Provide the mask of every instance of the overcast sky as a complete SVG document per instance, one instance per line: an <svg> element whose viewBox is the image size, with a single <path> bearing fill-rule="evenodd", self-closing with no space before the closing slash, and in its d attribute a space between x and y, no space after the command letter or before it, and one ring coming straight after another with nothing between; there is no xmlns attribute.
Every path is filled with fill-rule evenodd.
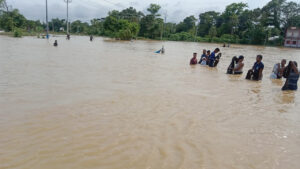
<svg viewBox="0 0 300 169"><path fill-rule="evenodd" d="M79 20L88 21L94 18L101 18L107 16L108 11L115 10L121 10L131 6L147 14L146 10L150 3L154 3L158 4L162 6L161 13L163 14L167 13L167 22L178 22L183 20L187 16L194 15L198 18L199 13L205 12L211 10L222 12L225 8L225 6L235 2L244 2L248 3L250 9L264 6L264 5L271 0L201 0L135 0L72 0L69 13L71 22L72 21L79 19ZM8 4L15 8L19 9L22 14L29 19L45 21L45 0L7 0ZM62 0L48 0L49 12L49 18L66 18L66 3ZM300 0L291 0L299 3Z"/></svg>

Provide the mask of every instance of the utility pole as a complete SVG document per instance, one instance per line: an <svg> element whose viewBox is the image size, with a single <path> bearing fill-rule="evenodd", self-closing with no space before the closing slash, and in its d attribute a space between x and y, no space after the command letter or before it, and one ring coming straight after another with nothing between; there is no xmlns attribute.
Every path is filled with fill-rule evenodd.
<svg viewBox="0 0 300 169"><path fill-rule="evenodd" d="M48 16L48 4L47 0L46 1L46 26L47 24L46 29L47 31L46 38L49 39L49 29Z"/></svg>
<svg viewBox="0 0 300 169"><path fill-rule="evenodd" d="M64 0L67 4L67 21L66 19L67 25L67 34L69 34L69 3L73 2L71 1L73 0Z"/></svg>

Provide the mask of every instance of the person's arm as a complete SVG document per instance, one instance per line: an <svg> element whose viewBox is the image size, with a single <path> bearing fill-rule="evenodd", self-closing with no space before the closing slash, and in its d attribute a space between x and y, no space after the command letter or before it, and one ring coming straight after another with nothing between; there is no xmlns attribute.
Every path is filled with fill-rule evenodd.
<svg viewBox="0 0 300 169"><path fill-rule="evenodd" d="M262 67L259 71L259 80L261 80L262 79L262 75L263 69Z"/></svg>
<svg viewBox="0 0 300 169"><path fill-rule="evenodd" d="M237 71L242 69L244 65L244 63L240 63L242 64L239 64L239 66L233 69L235 70L233 71Z"/></svg>
<svg viewBox="0 0 300 169"><path fill-rule="evenodd" d="M291 65L293 70L296 74L300 74L299 73L298 69L294 63L295 62L291 62Z"/></svg>

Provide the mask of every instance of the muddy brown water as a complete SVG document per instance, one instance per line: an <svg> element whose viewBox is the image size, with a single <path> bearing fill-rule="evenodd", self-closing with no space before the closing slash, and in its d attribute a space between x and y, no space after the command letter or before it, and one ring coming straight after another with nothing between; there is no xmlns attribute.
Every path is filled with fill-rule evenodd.
<svg viewBox="0 0 300 169"><path fill-rule="evenodd" d="M236 45L229 48L220 48L223 55L218 68L209 68L198 65L190 67L189 62L193 52L201 53L203 48L212 50L221 45L200 43L142 41L124 42L98 38L89 43L89 37L73 37L69 42L63 37L57 37L47 40L28 37L18 39L0 36L0 169L204 169L293 169L300 168L300 92L282 92L281 88L284 82L280 80L271 81L269 78L273 65L283 58L300 62L300 50L295 49ZM245 81L244 76L232 76L224 74L233 55L245 55L245 71L252 67L256 54L262 54L265 66L263 82ZM154 54L163 44L166 49L166 55ZM58 39L58 47L52 46L54 39Z"/></svg>

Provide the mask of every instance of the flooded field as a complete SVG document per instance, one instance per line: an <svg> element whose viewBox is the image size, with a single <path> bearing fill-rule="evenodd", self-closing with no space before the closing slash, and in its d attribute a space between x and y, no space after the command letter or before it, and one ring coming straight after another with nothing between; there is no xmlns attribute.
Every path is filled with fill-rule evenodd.
<svg viewBox="0 0 300 169"><path fill-rule="evenodd" d="M97 38L91 43L88 37L73 37L69 42L63 37L53 38L49 41L32 37L18 39L0 36L0 169L204 169L293 169L300 168L300 92L281 92L284 81L280 80L271 81L269 78L273 65L283 58L295 60L300 64L300 50L294 49L235 45L230 48L220 48L223 55L217 69L199 66L190 66L189 62L193 52L201 53L202 49L213 49L220 46L216 44L173 42L141 41L127 42L115 41ZM244 76L232 76L224 74L233 56L241 54L245 56L245 71L251 68L257 54L262 54L265 66L263 82L246 81ZM165 46L166 54L154 54L163 45ZM58 47L52 46L54 39L58 39Z"/></svg>

